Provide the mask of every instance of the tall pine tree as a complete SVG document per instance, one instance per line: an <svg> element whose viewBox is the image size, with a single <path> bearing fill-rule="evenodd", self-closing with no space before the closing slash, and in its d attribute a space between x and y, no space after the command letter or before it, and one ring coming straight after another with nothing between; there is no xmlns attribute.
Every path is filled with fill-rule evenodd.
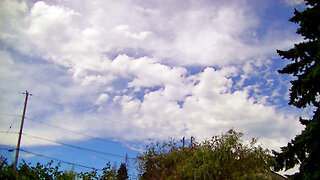
<svg viewBox="0 0 320 180"><path fill-rule="evenodd" d="M122 163L121 164L117 172L117 177L116 175L117 179L118 180L127 180L128 178L128 174L126 164Z"/></svg>
<svg viewBox="0 0 320 180"><path fill-rule="evenodd" d="M282 74L290 74L297 78L291 81L292 86L290 90L290 100L289 104L293 105L299 108L305 108L312 105L315 109L312 119L304 119L300 118L300 123L304 125L305 129L290 142L289 142L287 146L282 148L280 153L274 151L277 161L281 168L289 169L294 167L295 165L300 164L300 172L296 174L295 179L320 179L320 108L319 110L320 102L320 43L319 39L320 35L320 15L319 0L305 0L307 6L302 12L295 9L294 16L289 20L300 25L296 32L304 37L304 41L298 44L294 44L294 47L286 51L277 50L278 54L284 59L287 59L291 61L286 67L278 71Z"/></svg>

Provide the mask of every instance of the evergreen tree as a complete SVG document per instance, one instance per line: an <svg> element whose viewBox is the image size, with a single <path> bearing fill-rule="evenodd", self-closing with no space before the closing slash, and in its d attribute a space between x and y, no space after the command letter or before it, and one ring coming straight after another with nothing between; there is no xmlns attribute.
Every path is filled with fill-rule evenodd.
<svg viewBox="0 0 320 180"><path fill-rule="evenodd" d="M297 78L291 81L292 86L290 90L290 100L289 104L293 105L299 108L305 108L307 107L315 109L312 119L304 119L300 118L300 123L304 125L305 129L290 142L289 142L287 146L282 148L280 153L274 152L276 156L277 161L280 165L279 169L283 168L288 169L293 168L295 165L300 164L300 172L295 175L296 179L320 179L320 112L319 108L320 104L320 64L319 60L320 56L320 43L319 39L320 33L320 15L319 0L305 0L307 7L302 11L295 10L294 15L289 21L299 24L300 27L297 29L297 33L303 36L305 40L299 44L295 44L294 47L286 51L277 50L278 54L284 59L288 59L293 61L281 70L278 71L282 74L290 74Z"/></svg>
<svg viewBox="0 0 320 180"><path fill-rule="evenodd" d="M128 175L127 171L126 164L122 163L121 164L117 172L117 177L116 175L117 179L118 180L126 180L128 179Z"/></svg>

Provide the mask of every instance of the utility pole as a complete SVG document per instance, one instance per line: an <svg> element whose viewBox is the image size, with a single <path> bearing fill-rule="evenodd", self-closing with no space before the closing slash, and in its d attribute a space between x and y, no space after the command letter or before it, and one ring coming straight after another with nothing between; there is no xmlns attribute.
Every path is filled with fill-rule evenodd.
<svg viewBox="0 0 320 180"><path fill-rule="evenodd" d="M17 164L18 158L20 147L22 133L24 121L26 110L27 103L29 94L27 91L23 94L25 94L25 99L23 111L21 122L19 134L18 141L17 145L16 150L15 158L13 167L16 172L17 168Z"/></svg>
<svg viewBox="0 0 320 180"><path fill-rule="evenodd" d="M126 152L125 161L125 165L128 172L129 169L129 158L127 153Z"/></svg>
<svg viewBox="0 0 320 180"><path fill-rule="evenodd" d="M128 154L126 154L125 159L125 165L128 166Z"/></svg>
<svg viewBox="0 0 320 180"><path fill-rule="evenodd" d="M194 142L194 138L195 137L191 136L191 141L190 146L192 147Z"/></svg>
<svg viewBox="0 0 320 180"><path fill-rule="evenodd" d="M183 137L182 142L182 146L184 149L185 143L185 137Z"/></svg>

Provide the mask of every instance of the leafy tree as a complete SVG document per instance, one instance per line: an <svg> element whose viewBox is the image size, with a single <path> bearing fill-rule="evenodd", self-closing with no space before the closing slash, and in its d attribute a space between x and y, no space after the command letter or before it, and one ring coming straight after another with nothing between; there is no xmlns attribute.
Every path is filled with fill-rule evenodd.
<svg viewBox="0 0 320 180"><path fill-rule="evenodd" d="M20 179L27 180L39 180L43 179L48 180L56 179L61 180L67 179L70 180L75 179L79 176L72 169L69 171L61 171L59 170L60 166L60 164L57 165L53 167L52 165L53 163L52 161L45 165L41 165L40 163L37 163L35 167L31 167L30 165L23 161L18 167L18 171L13 170L13 165L8 165L8 163L6 159L2 157L0 159L0 179L9 180L16 180Z"/></svg>
<svg viewBox="0 0 320 180"><path fill-rule="evenodd" d="M241 138L244 135L231 130L220 136L214 136L211 140L200 143L195 142L188 147L179 147L172 141L161 144L160 143L152 144L147 147L147 151L138 156L138 166L141 179L199 179L217 180L234 179L272 179L273 177L270 168L274 162L270 156L268 151L255 144L258 142L254 138L250 143L244 144Z"/></svg>
<svg viewBox="0 0 320 180"><path fill-rule="evenodd" d="M13 170L13 166L11 165L10 167L8 164L7 159L5 159L5 158L1 156L0 159L0 179L11 180L12 179L17 179L17 173Z"/></svg>
<svg viewBox="0 0 320 180"><path fill-rule="evenodd" d="M127 180L128 178L128 174L126 164L122 163L121 164L117 172L117 177L116 175L117 179L118 180Z"/></svg>
<svg viewBox="0 0 320 180"><path fill-rule="evenodd" d="M300 164L300 171L296 176L297 179L320 179L320 112L319 108L320 104L320 64L319 60L320 56L320 43L319 39L320 33L320 15L319 0L305 0L307 6L305 10L301 11L295 10L294 15L289 21L299 24L300 27L297 29L297 33L303 36L305 40L299 44L295 44L294 47L286 51L277 50L278 54L284 59L288 59L293 61L281 70L278 71L283 74L290 74L297 78L291 81L292 86L290 90L290 99L289 104L293 105L299 108L305 108L307 107L315 109L312 119L304 119L300 118L300 123L305 126L305 129L290 142L289 142L287 146L282 148L280 153L274 151L274 153L279 164L279 169L283 168L288 169L293 168L295 165Z"/></svg>
<svg viewBox="0 0 320 180"><path fill-rule="evenodd" d="M103 180L112 180L116 179L116 168L115 166L111 167L111 165L109 161L106 165L107 166L103 168L102 171L103 173L100 179Z"/></svg>
<svg viewBox="0 0 320 180"><path fill-rule="evenodd" d="M85 180L124 180L128 179L128 175L126 165L122 163L117 171L115 163L112 168L109 161L102 170L102 175L98 175L97 171L98 170L94 169L88 172L84 172L76 173L73 168L69 170L63 171L59 170L60 168L60 163L53 167L53 161L51 161L45 165L38 163L34 166L30 166L30 163L28 164L24 161L18 166L17 171L13 170L13 164L9 165L7 161L4 157L0 156L0 179L7 180L76 180L80 179Z"/></svg>
<svg viewBox="0 0 320 180"><path fill-rule="evenodd" d="M86 180L98 180L99 178L97 175L97 171L98 170L94 169L89 172L83 172L85 173L81 172L78 176L81 178L79 179Z"/></svg>
<svg viewBox="0 0 320 180"><path fill-rule="evenodd" d="M76 180L78 176L76 172L75 173L73 168L69 170L63 172L59 178L59 180Z"/></svg>

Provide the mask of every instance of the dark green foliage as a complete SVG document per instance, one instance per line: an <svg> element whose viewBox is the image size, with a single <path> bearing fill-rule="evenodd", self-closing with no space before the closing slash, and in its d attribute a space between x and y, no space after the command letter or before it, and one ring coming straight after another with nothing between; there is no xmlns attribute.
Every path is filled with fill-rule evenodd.
<svg viewBox="0 0 320 180"><path fill-rule="evenodd" d="M102 177L101 175L101 180L112 180L116 178L116 169L115 167L111 167L111 165L109 162L105 165L107 166L102 169L103 173Z"/></svg>
<svg viewBox="0 0 320 180"><path fill-rule="evenodd" d="M274 162L272 158L268 155L268 151L256 145L256 139L253 139L250 143L246 144L242 142L241 138L243 134L230 130L225 134L213 137L211 140L200 143L194 143L188 147L179 147L172 141L161 144L152 144L148 147L147 151L138 157L140 176L141 179L183 179L206 180L245 179L272 179L270 168Z"/></svg>
<svg viewBox="0 0 320 180"><path fill-rule="evenodd" d="M13 165L9 166L7 160L1 156L0 159L0 179L9 180L13 179L17 179L17 175L15 171L14 171L12 166Z"/></svg>
<svg viewBox="0 0 320 180"><path fill-rule="evenodd" d="M126 164L122 163L121 164L117 172L117 177L116 175L117 179L118 180L127 180L128 178L128 174L126 166Z"/></svg>
<svg viewBox="0 0 320 180"><path fill-rule="evenodd" d="M17 173L14 169L13 171L13 165L8 165L7 160L2 157L1 156L0 175L0 179L17 180L48 180L57 179L62 180L67 179L69 180L76 179L77 175L73 171L73 169L69 171L65 171L63 172L59 170L60 164L56 165L57 166L52 167L53 162L52 161L45 165L41 165L40 163L37 163L35 167L31 167L30 164L25 163L24 161L19 165Z"/></svg>
<svg viewBox="0 0 320 180"><path fill-rule="evenodd" d="M56 166L52 166L54 161L52 161L45 165L38 163L33 167L23 161L18 167L18 171L13 170L13 166L8 164L7 160L0 156L0 179L3 180L74 180L78 179L87 180L101 180L128 179L126 168L121 166L120 167L117 174L116 166L111 168L109 161L106 166L102 171L102 176L98 175L97 170L94 169L89 172L82 172L78 173L74 172L73 168L67 171L63 171L59 170L60 166L59 162Z"/></svg>
<svg viewBox="0 0 320 180"><path fill-rule="evenodd" d="M85 180L98 180L99 178L97 175L97 170L93 169L92 171L88 172L84 172L84 173L82 172L79 174L78 175L80 179Z"/></svg>
<svg viewBox="0 0 320 180"><path fill-rule="evenodd" d="M293 48L287 51L276 50L283 59L288 59L293 61L281 70L279 72L283 74L290 74L297 78L291 82L292 86L290 90L290 102L288 103L300 108L304 108L308 106L315 108L314 114L312 119L300 119L301 124L306 126L300 135L298 135L285 147L283 147L280 153L274 151L280 169L282 168L289 169L300 163L300 171L296 176L297 179L320 179L320 130L320 112L319 108L320 104L320 57L320 43L319 39L320 33L320 15L319 0L306 0L307 8L303 11L295 10L294 15L289 21L299 24L300 26L297 31L297 33L303 36L305 40L299 44L295 44Z"/></svg>

